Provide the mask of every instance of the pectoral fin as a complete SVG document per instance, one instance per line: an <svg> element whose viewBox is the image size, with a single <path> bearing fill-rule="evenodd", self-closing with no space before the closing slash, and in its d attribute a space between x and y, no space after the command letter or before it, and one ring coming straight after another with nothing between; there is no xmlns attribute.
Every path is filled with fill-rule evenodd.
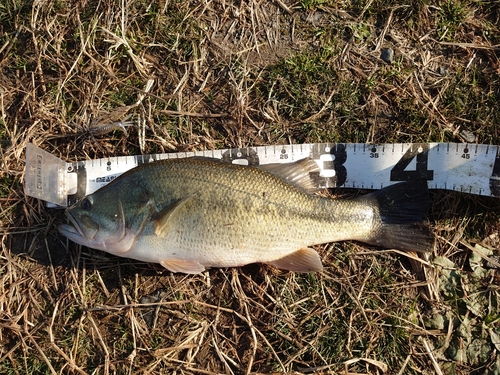
<svg viewBox="0 0 500 375"><path fill-rule="evenodd" d="M179 272L189 274L197 274L205 271L205 266L204 266L198 262L192 260L170 259L166 259L162 261L161 260L160 264L167 269L172 272Z"/></svg>
<svg viewBox="0 0 500 375"><path fill-rule="evenodd" d="M314 249L308 248L303 248L288 255L282 258L266 263L281 269L298 272L315 272L323 270L322 262L318 254Z"/></svg>
<svg viewBox="0 0 500 375"><path fill-rule="evenodd" d="M171 204L163 209L159 212L154 215L155 229L155 234L160 237L164 237L168 231L168 230L173 218L175 218L180 212L187 202L188 203L193 197L189 197L177 201Z"/></svg>

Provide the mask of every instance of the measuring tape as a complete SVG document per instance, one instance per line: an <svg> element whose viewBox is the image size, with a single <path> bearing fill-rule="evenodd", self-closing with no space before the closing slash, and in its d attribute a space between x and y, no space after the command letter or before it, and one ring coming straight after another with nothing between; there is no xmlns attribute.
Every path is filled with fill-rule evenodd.
<svg viewBox="0 0 500 375"><path fill-rule="evenodd" d="M68 163L32 144L27 144L25 194L38 198L59 206L66 207L110 182L126 171L137 166L157 160L198 156L217 158L225 162L256 166L275 163L287 163L309 157L315 160L321 171L310 177L317 188L340 188L379 189L401 181L426 180L430 189L443 189L487 196L500 197L500 163L499 146L493 145L446 143L367 144L353 143L319 143L315 144L281 145L205 151L112 157Z"/></svg>

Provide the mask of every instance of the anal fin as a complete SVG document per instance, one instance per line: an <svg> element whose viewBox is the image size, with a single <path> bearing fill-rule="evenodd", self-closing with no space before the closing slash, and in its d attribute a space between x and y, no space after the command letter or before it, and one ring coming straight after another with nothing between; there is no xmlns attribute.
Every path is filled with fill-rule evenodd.
<svg viewBox="0 0 500 375"><path fill-rule="evenodd" d="M264 263L274 266L278 268L296 272L318 272L323 270L323 266L320 258L318 253L314 249L308 248L302 248L282 258L268 262Z"/></svg>
<svg viewBox="0 0 500 375"><path fill-rule="evenodd" d="M196 261L191 260L173 259L166 259L162 261L161 260L160 264L167 269L172 272L178 272L188 274L197 274L205 271L205 266Z"/></svg>

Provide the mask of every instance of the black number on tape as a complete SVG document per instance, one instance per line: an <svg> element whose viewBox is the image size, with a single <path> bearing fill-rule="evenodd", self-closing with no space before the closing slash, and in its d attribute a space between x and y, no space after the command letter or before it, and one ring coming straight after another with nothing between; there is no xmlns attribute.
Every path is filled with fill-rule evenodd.
<svg viewBox="0 0 500 375"><path fill-rule="evenodd" d="M395 181L429 180L433 180L434 176L434 171L428 169L428 158L429 144L413 144L405 153L403 156L391 170L390 180ZM416 159L416 166L414 170L405 170L409 166L413 159Z"/></svg>
<svg viewBox="0 0 500 375"><path fill-rule="evenodd" d="M252 166L256 166L260 165L259 157L257 153L254 149L248 148L244 148L240 149L230 149L226 151L222 154L222 161L228 163L237 163L244 162L244 164Z"/></svg>
<svg viewBox="0 0 500 375"><path fill-rule="evenodd" d="M336 173L337 179L336 183L336 187L339 187L345 184L347 177L347 171L344 165L347 159L347 155L346 148L344 144L337 144L335 148L330 152L335 155L334 166Z"/></svg>
<svg viewBox="0 0 500 375"><path fill-rule="evenodd" d="M496 157L493 168L492 174L490 178L490 190L492 195L496 197L500 197L500 150L499 150Z"/></svg>
<svg viewBox="0 0 500 375"><path fill-rule="evenodd" d="M344 165L347 159L346 144L314 144L311 152L311 156L314 160L318 161L322 169L323 173L330 174L334 176L326 177L320 176L320 173L311 173L311 178L316 186L321 187L339 187L345 184L347 177L347 170Z"/></svg>
<svg viewBox="0 0 500 375"><path fill-rule="evenodd" d="M70 173L76 173L77 177L77 189L76 193L67 196L68 207L72 205L82 198L86 195L87 185L87 175L86 166L85 162L76 162L78 163L73 163Z"/></svg>

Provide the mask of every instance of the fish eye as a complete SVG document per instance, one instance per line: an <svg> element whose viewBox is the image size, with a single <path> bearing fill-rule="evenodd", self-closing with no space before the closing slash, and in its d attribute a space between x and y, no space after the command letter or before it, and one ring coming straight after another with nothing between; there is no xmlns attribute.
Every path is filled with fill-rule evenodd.
<svg viewBox="0 0 500 375"><path fill-rule="evenodd" d="M83 210L88 210L92 207L92 203L89 198L85 198L81 201L80 206Z"/></svg>

